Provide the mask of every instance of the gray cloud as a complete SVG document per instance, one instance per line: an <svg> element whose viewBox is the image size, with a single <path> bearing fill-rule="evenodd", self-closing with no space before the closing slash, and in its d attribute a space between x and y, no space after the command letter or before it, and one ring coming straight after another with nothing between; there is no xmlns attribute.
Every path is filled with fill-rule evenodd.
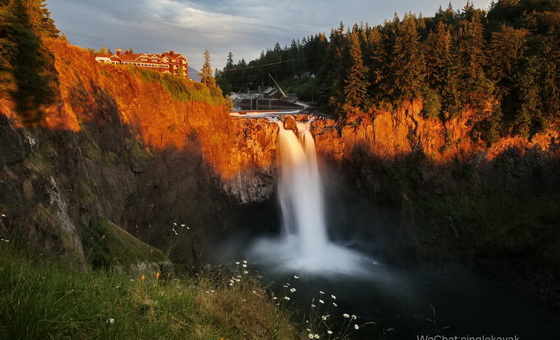
<svg viewBox="0 0 560 340"><path fill-rule="evenodd" d="M249 60L257 57L262 50L272 47L278 41L282 46L290 44L291 40L322 32L328 32L342 21L348 25L365 22L375 25L392 18L395 12L401 15L407 12L422 13L427 16L433 15L441 3L447 8L448 0L394 0L390 2L378 0L307 0L290 0L266 2L255 0L97 0L52 0L47 3L57 25L69 38L73 44L97 49L106 46L112 48L132 48L138 51L154 52L172 49L188 56L191 67L200 68L203 62L203 50L208 49L211 53L213 67L223 68L228 51L232 51L236 60L243 58ZM480 0L474 3L478 7L487 7L491 0ZM463 7L467 0L451 2L456 9Z"/></svg>

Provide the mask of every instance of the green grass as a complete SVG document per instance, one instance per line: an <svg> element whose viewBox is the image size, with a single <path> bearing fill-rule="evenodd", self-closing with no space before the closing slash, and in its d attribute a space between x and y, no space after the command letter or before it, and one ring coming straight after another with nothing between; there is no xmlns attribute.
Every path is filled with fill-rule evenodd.
<svg viewBox="0 0 560 340"><path fill-rule="evenodd" d="M109 268L112 266L119 266L124 267L143 262L152 262L156 263L169 261L160 250L154 248L139 240L123 229L106 219L102 219L91 224L82 237L86 259L89 262L96 268L102 267Z"/></svg>
<svg viewBox="0 0 560 340"><path fill-rule="evenodd" d="M18 251L10 244L1 242L0 250L0 339L217 339L299 339L301 334L287 321L289 317L286 311L273 303L270 297L257 281L242 273L233 273L240 281L230 286L229 281L232 273L225 270L201 272L186 278L161 277L157 280L155 275L131 276L123 272L105 271L86 271L62 260L34 259Z"/></svg>
<svg viewBox="0 0 560 340"><path fill-rule="evenodd" d="M204 102L210 105L219 105L227 103L226 99L222 96L212 92L206 85L201 83L192 81L188 79L167 74L162 74L156 71L134 67L129 67L129 70L133 73L138 74L145 82L158 83L170 94L173 99L180 101L195 101Z"/></svg>

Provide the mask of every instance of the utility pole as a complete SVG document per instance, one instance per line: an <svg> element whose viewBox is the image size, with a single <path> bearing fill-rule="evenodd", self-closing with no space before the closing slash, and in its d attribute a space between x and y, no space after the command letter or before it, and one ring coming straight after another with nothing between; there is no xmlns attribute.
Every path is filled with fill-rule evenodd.
<svg viewBox="0 0 560 340"><path fill-rule="evenodd" d="M287 98L287 96L275 80L270 73L269 76L273 81L281 93L284 98Z"/></svg>

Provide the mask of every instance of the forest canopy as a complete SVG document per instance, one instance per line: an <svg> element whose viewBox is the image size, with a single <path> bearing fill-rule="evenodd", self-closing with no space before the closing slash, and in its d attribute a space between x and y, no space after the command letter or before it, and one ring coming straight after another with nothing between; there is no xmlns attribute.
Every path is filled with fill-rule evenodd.
<svg viewBox="0 0 560 340"><path fill-rule="evenodd" d="M488 11L475 8L470 0L462 9L456 10L450 5L446 8L440 7L433 17L428 17L407 13L401 19L398 15L380 25L358 24L348 28L342 23L327 35L322 33L292 41L291 46L281 47L278 43L272 48L262 52L259 58L249 62L242 60L235 63L230 52L225 68L216 74L218 83L226 93L233 91L243 91L269 85L269 73L287 90L295 93L302 100L315 101L325 110L342 118L350 112L371 112L375 109L391 110L409 100L423 100L425 118L446 120L464 113L467 109L481 115L472 130L478 138L490 143L505 135L519 135L529 138L535 134L550 128L557 128L560 117L560 0L500 0L492 3Z"/></svg>

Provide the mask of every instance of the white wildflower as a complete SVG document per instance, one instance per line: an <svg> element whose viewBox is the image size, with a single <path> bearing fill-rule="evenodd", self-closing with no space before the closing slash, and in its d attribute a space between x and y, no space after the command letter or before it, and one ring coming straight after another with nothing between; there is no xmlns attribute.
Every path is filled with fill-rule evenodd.
<svg viewBox="0 0 560 340"><path fill-rule="evenodd" d="M311 308L315 308L317 306L315 304L311 304Z"/></svg>
<svg viewBox="0 0 560 340"><path fill-rule="evenodd" d="M299 279L299 276L295 275L294 274L294 279Z"/></svg>
<svg viewBox="0 0 560 340"><path fill-rule="evenodd" d="M242 266L243 268L247 268L247 264L243 264Z"/></svg>
<svg viewBox="0 0 560 340"><path fill-rule="evenodd" d="M237 265L239 265L241 263L238 261L234 263Z"/></svg>
<svg viewBox="0 0 560 340"><path fill-rule="evenodd" d="M209 291L212 293L215 293L215 291L213 290Z"/></svg>
<svg viewBox="0 0 560 340"><path fill-rule="evenodd" d="M354 326L355 330L358 330L359 328L359 327L356 323Z"/></svg>
<svg viewBox="0 0 560 340"><path fill-rule="evenodd" d="M277 297L274 297L271 299L276 300L277 300Z"/></svg>
<svg viewBox="0 0 560 340"><path fill-rule="evenodd" d="M330 330L329 330L326 332L330 335L331 335L334 333Z"/></svg>
<svg viewBox="0 0 560 340"><path fill-rule="evenodd" d="M352 315L351 317L354 321L355 320L357 319L356 315Z"/></svg>
<svg viewBox="0 0 560 340"><path fill-rule="evenodd" d="M343 315L344 318L350 318L350 315L345 313Z"/></svg>
<svg viewBox="0 0 560 340"><path fill-rule="evenodd" d="M321 295L326 294L322 291L319 291L319 292Z"/></svg>
<svg viewBox="0 0 560 340"><path fill-rule="evenodd" d="M291 288L290 291L292 293L293 293L297 290L295 288Z"/></svg>
<svg viewBox="0 0 560 340"><path fill-rule="evenodd" d="M283 298L286 300L290 300L290 297L286 296Z"/></svg>
<svg viewBox="0 0 560 340"><path fill-rule="evenodd" d="M308 336L310 339L313 339L314 335L310 333Z"/></svg>
<svg viewBox="0 0 560 340"><path fill-rule="evenodd" d="M177 226L177 223L174 222L173 225L176 226Z"/></svg>
<svg viewBox="0 0 560 340"><path fill-rule="evenodd" d="M325 302L324 301L320 299L319 302L319 303L324 304Z"/></svg>
<svg viewBox="0 0 560 340"><path fill-rule="evenodd" d="M337 307L337 304L334 302L331 304L335 307Z"/></svg>
<svg viewBox="0 0 560 340"><path fill-rule="evenodd" d="M106 321L107 324L114 324L115 320L114 318L108 318Z"/></svg>
<svg viewBox="0 0 560 340"><path fill-rule="evenodd" d="M335 300L336 300L336 296L332 295L331 294L331 298Z"/></svg>
<svg viewBox="0 0 560 340"><path fill-rule="evenodd" d="M321 317L323 321L327 321L327 316L325 315Z"/></svg>
<svg viewBox="0 0 560 340"><path fill-rule="evenodd" d="M181 227L185 227L186 225L185 224L181 224Z"/></svg>
<svg viewBox="0 0 560 340"><path fill-rule="evenodd" d="M242 272L245 274L247 274L250 273L246 270Z"/></svg>
<svg viewBox="0 0 560 340"><path fill-rule="evenodd" d="M1 216L4 218L8 217L6 215L2 213Z"/></svg>
<svg viewBox="0 0 560 340"><path fill-rule="evenodd" d="M315 334L314 337L315 339L319 339L320 338L319 334Z"/></svg>
<svg viewBox="0 0 560 340"><path fill-rule="evenodd" d="M246 264L249 262L247 260L243 260L243 263Z"/></svg>

